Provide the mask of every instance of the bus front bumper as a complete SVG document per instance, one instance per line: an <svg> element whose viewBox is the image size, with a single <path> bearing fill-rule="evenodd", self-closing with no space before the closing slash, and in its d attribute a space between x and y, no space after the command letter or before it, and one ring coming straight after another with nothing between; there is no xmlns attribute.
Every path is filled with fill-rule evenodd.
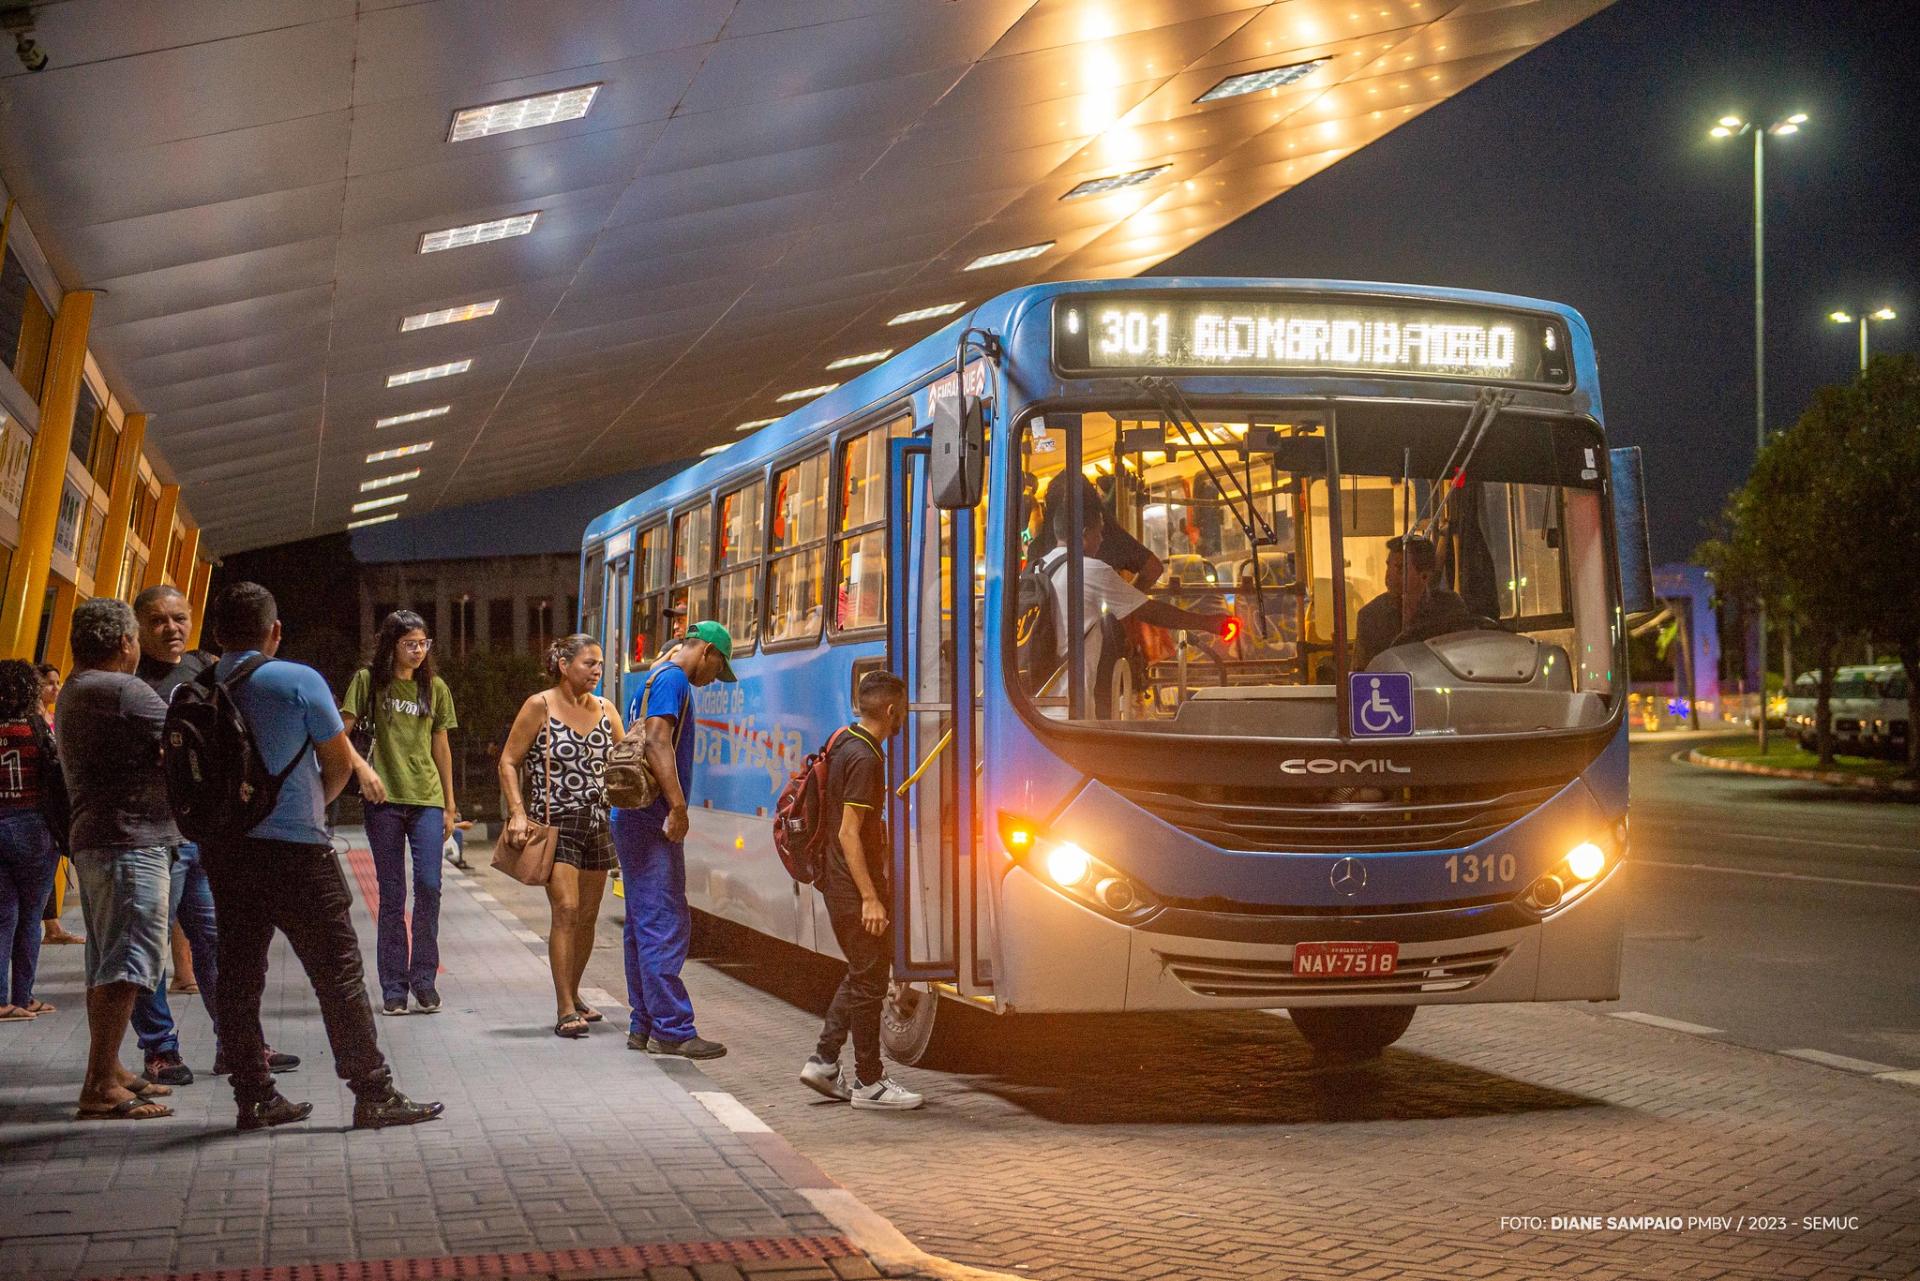
<svg viewBox="0 0 1920 1281"><path fill-rule="evenodd" d="M1016 867L1002 884L1003 954L997 986L1007 1008L1030 1012L1176 1010L1617 999L1619 990L1626 895L1619 865L1592 890L1541 921L1513 912L1379 914L1352 918L1243 918L1238 929L1177 933L1120 924L1063 897ZM1297 977L1292 974L1293 944L1286 937L1400 943L1395 974L1360 978Z"/></svg>

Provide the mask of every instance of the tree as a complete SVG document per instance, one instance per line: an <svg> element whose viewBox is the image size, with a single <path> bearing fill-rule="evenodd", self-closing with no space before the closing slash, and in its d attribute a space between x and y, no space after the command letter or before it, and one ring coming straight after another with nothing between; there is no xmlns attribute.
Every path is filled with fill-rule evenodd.
<svg viewBox="0 0 1920 1281"><path fill-rule="evenodd" d="M1848 482L1851 523L1863 533L1839 567L1856 599L1858 624L1875 642L1897 651L1907 679L1907 773L1920 778L1920 359L1910 355L1876 357L1849 390L1848 404L1856 446L1849 457L1855 473Z"/></svg>
<svg viewBox="0 0 1920 1281"><path fill-rule="evenodd" d="M1820 670L1815 731L1821 763L1831 765L1833 749L1830 712L1835 663L1841 639L1857 629L1858 597L1843 569L1863 532L1849 502L1860 471L1851 454L1859 445L1851 428L1856 416L1846 387L1821 389L1811 407L1789 428L1772 436L1761 450L1745 484L1731 496L1722 517L1723 536L1702 546L1699 553L1729 596L1763 603L1776 618L1794 620L1811 641Z"/></svg>

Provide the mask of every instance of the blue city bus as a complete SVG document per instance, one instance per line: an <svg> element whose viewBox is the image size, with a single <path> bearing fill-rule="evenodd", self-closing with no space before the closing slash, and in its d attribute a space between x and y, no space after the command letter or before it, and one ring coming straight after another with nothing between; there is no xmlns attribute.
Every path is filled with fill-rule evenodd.
<svg viewBox="0 0 1920 1281"><path fill-rule="evenodd" d="M679 624L714 616L733 631L739 682L699 690L687 890L694 908L804 949L838 955L820 896L790 880L771 848L771 810L788 774L850 716L853 685L867 669L888 666L909 682L910 718L889 748L896 982L884 1019L888 1053L913 1064L978 1017L953 1012L957 1001L999 1014L1285 1007L1317 1051L1366 1056L1397 1039L1420 1004L1613 999L1619 994L1627 832L1626 621L1652 604L1636 451L1607 449L1590 330L1570 307L1499 294L1353 282L1167 278L1036 284L979 304L941 331L592 521L583 539L582 628L604 642L608 693L624 705ZM1434 549L1431 587L1389 582L1389 543L1412 532ZM1131 616L1146 598L1233 620L1205 632L1153 626ZM1089 550L1090 519L1112 532Z"/></svg>

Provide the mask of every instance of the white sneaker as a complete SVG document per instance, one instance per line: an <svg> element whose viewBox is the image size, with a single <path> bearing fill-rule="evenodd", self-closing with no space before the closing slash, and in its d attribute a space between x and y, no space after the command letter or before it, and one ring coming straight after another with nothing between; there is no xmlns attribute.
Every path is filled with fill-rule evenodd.
<svg viewBox="0 0 1920 1281"><path fill-rule="evenodd" d="M880 1081L870 1085L856 1085L852 1091L850 1102L853 1108L888 1110L908 1110L920 1107L924 1101L922 1096L906 1089L884 1076Z"/></svg>
<svg viewBox="0 0 1920 1281"><path fill-rule="evenodd" d="M829 1062L816 1055L810 1057L801 1070L800 1081L823 1096L836 1101L847 1101L852 1097L842 1065L837 1061Z"/></svg>

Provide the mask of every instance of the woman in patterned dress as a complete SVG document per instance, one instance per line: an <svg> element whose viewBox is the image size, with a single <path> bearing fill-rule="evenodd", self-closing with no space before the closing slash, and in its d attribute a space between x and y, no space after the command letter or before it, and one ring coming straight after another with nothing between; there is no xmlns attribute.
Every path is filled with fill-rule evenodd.
<svg viewBox="0 0 1920 1281"><path fill-rule="evenodd" d="M588 634L574 634L555 641L545 655L552 686L522 704L498 763L509 837L525 840L530 820L560 829L553 872L547 888L551 911L549 954L556 998L556 1036L579 1039L603 1016L580 999L579 985L593 945L595 926L609 871L616 866L603 776L609 751L625 735L620 716L611 703L593 692L600 683L603 664L602 646Z"/></svg>

